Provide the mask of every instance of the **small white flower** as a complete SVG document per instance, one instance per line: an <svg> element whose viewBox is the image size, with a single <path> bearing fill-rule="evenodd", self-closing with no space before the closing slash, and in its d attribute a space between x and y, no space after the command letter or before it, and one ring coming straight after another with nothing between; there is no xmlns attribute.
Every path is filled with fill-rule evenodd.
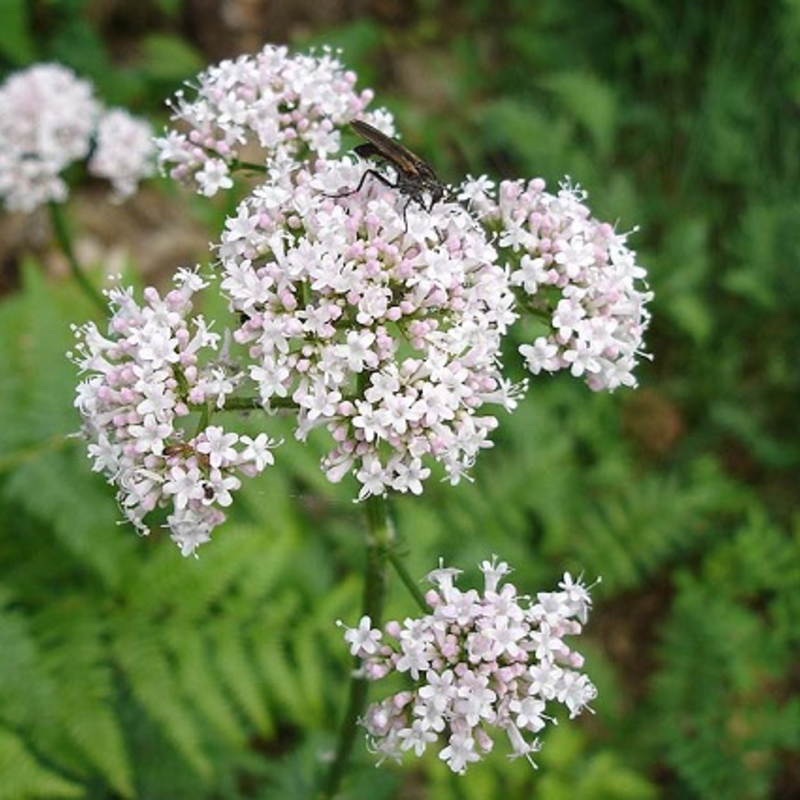
<svg viewBox="0 0 800 800"><path fill-rule="evenodd" d="M450 769L457 774L464 774L469 763L473 763L480 760L480 754L475 751L475 740L471 737L455 733L451 735L448 746L441 750L439 754L440 759L446 762Z"/></svg>
<svg viewBox="0 0 800 800"><path fill-rule="evenodd" d="M239 437L237 433L226 433L221 426L209 426L204 430L195 446L196 451L208 455L210 466L215 469L235 463L238 455L234 445L238 443Z"/></svg>
<svg viewBox="0 0 800 800"><path fill-rule="evenodd" d="M202 475L199 469L195 466L187 468L177 465L170 468L163 490L166 495L173 495L176 510L181 510L187 508L191 501L202 500L205 495Z"/></svg>
<svg viewBox="0 0 800 800"><path fill-rule="evenodd" d="M264 433L260 433L254 439L246 435L240 436L240 442L245 445L245 449L240 454L241 463L252 462L259 473L266 467L274 464L274 456L271 451L278 443L271 439Z"/></svg>
<svg viewBox="0 0 800 800"><path fill-rule="evenodd" d="M359 622L358 628L353 629L347 628L344 637L350 646L351 655L358 656L363 658L375 654L378 650L382 634L380 630L371 628L371 620L369 616L363 616Z"/></svg>
<svg viewBox="0 0 800 800"><path fill-rule="evenodd" d="M137 452L152 452L157 455L163 454L164 441L173 431L171 424L164 422L159 422L155 414L149 412L145 417L142 425L130 425L128 431L135 440L135 448Z"/></svg>
<svg viewBox="0 0 800 800"><path fill-rule="evenodd" d="M221 159L210 158L205 162L200 170L196 174L196 179L202 194L207 197L213 197L218 191L231 188L234 182L230 176L228 165Z"/></svg>

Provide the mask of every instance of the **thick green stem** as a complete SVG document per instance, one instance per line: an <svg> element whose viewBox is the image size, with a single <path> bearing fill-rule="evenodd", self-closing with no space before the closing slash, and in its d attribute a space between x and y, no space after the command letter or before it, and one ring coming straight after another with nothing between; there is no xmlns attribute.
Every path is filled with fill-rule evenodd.
<svg viewBox="0 0 800 800"><path fill-rule="evenodd" d="M108 313L108 305L102 294L88 279L82 269L73 250L71 238L61 205L51 201L48 205L51 223L59 247L66 258L73 277L86 296L101 310L104 315Z"/></svg>
<svg viewBox="0 0 800 800"><path fill-rule="evenodd" d="M362 599L362 616L369 616L373 627L380 627L386 586L386 567L388 555L394 536L388 515L386 498L372 496L365 501L368 526L366 540L366 573ZM348 704L340 730L336 752L318 800L334 800L347 768L353 746L359 730L359 720L366 706L368 686L366 680L355 672L359 665L358 658L354 663L354 673L351 679Z"/></svg>

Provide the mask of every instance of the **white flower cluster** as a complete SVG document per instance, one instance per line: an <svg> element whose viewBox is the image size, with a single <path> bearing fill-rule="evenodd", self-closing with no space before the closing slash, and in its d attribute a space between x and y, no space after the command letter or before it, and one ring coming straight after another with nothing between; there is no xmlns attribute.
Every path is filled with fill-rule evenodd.
<svg viewBox="0 0 800 800"><path fill-rule="evenodd" d="M531 343L518 348L532 374L569 369L573 377L583 377L592 390L612 390L620 386L636 386L634 371L643 348L643 338L650 316L645 306L653 297L644 284L646 273L626 244L626 235L616 233L611 225L593 219L581 190L564 183L556 195L546 192L543 179L501 182L496 203L484 183L465 188L465 196L478 205L488 226L499 227L498 247L515 253L510 282L524 293L523 302L534 315L545 315L548 329Z"/></svg>
<svg viewBox="0 0 800 800"><path fill-rule="evenodd" d="M152 173L155 150L155 142L150 124L121 109L112 109L101 117L97 126L95 146L88 167L90 174L108 180L112 186L114 200L121 201L135 193L139 182L142 178Z"/></svg>
<svg viewBox="0 0 800 800"><path fill-rule="evenodd" d="M278 398L291 398L298 407L297 437L304 438L311 429L325 425L336 445L323 461L323 469L333 482L352 470L361 485L359 499L392 491L419 493L431 470L422 461L428 456L440 462L453 483L470 467L497 423L495 416L479 414L486 403L513 408L515 391L504 382L500 370L500 343L515 317L507 274L496 262L496 253L468 213L456 203L439 203L428 213L374 179L357 194L344 195L363 170L348 160L325 162L321 173L287 175L254 192L241 206L223 234L220 254L225 277L221 285L243 322L235 339L250 346L251 374L266 409Z"/></svg>
<svg viewBox="0 0 800 800"><path fill-rule="evenodd" d="M475 590L461 591L453 583L460 570L441 567L428 576L437 588L425 595L432 612L420 618L388 623L383 630L373 628L369 617L362 618L357 628L346 629L345 638L353 655L361 660L364 676L372 681L402 673L413 686L370 706L362 722L372 749L382 757L400 760L408 750L419 756L430 746L440 745L439 756L453 772L460 774L494 747L489 729L499 729L507 735L514 756L528 758L541 747L537 735L553 718L546 713L548 704L561 703L573 718L596 697L596 688L581 670L584 659L563 640L567 636L580 634L591 604L587 587L566 573L556 592L538 593L535 601L519 595L511 583L500 584L510 571L508 564L494 560L481 564L485 585L482 595Z"/></svg>
<svg viewBox="0 0 800 800"><path fill-rule="evenodd" d="M481 449L490 447L498 409L513 410L527 383L514 385L503 375L502 340L521 315L541 322L543 334L519 349L533 374L568 368L595 389L631 385L651 295L640 289L644 274L624 238L591 216L582 194L565 185L557 195L548 194L542 181L502 183L496 195L489 179L467 180L459 190L464 205L436 197L436 203L408 175L338 155L340 132L355 119L370 122L387 136L394 132L388 112L367 112L371 91L356 91L354 76L329 52L294 56L284 47L267 46L258 54L224 62L201 74L191 99L180 93L172 105L178 128L158 140L160 164L207 196L232 185L235 172L257 173L262 178L227 220L217 248L221 290L238 322L232 337L241 347L235 398L226 389L217 392L219 411L258 407L295 415L297 439L323 428L333 441L321 464L329 481L355 476L359 499L398 491L419 494L434 470L456 484L472 467ZM88 355L82 365L96 374L82 388L80 402L98 468L108 472L131 519L139 526L148 510L174 500L173 531L199 521L198 543L212 526L212 511L228 496L216 488L218 479L250 468L244 454L211 464L196 438L209 435L206 419L194 438L172 430L174 419L204 401L194 381L211 381L207 370L191 374L167 365L138 373L151 343L139 330L144 312L119 292L114 322L125 333L125 349L117 332L108 344L88 328L83 333ZM179 345L166 349L180 361L186 342L217 343L201 319L189 324L188 303L172 321L180 328ZM162 417L149 412L143 387L161 382L171 403ZM119 131L109 136L135 150L139 139ZM177 491L181 471L191 471L189 496ZM158 334L169 344L179 335L169 326ZM114 402L135 404L118 414ZM113 391L104 405L110 370ZM106 346L123 361L106 357Z"/></svg>
<svg viewBox="0 0 800 800"><path fill-rule="evenodd" d="M84 417L84 429L95 471L105 473L118 488L118 500L126 518L145 534L150 530L144 518L159 507L171 510L165 522L184 556L209 539L212 529L226 519L221 509L232 504L231 493L241 486L239 475L252 476L274 462L271 449L275 444L262 433L254 439L206 423L193 436L187 432L190 415L210 417L236 388L236 381L221 364L204 364L200 359L217 350L219 335L211 332L201 316L194 316L189 326L193 295L207 285L195 272L180 270L175 278L175 288L162 298L154 288L145 290L145 305L139 306L130 292L117 289L108 292L113 313L106 337L90 322L75 331L80 344L72 359L88 376L79 385L75 403Z"/></svg>
<svg viewBox="0 0 800 800"><path fill-rule="evenodd" d="M56 64L39 64L12 75L0 86L0 197L7 210L29 212L50 201L61 202L67 198L69 190L61 175L68 166L89 156L96 136L101 134L98 150L89 162L89 172L112 182L118 199L135 191L137 181L151 173L155 147L148 124L128 117L127 123L120 122L121 111L106 111L94 97L92 84L78 78L66 67Z"/></svg>
<svg viewBox="0 0 800 800"><path fill-rule="evenodd" d="M159 141L160 161L173 179L197 183L198 191L208 197L232 186L230 171L235 162L261 157L260 169L268 162L305 158L312 154L323 159L340 148L339 127L362 114L372 98L372 91L355 92L356 74L345 70L339 60L328 50L312 55L290 55L286 47L268 45L255 55L224 61L199 75L197 90L189 100L181 90L173 101L173 119L181 124L182 130L171 130Z"/></svg>

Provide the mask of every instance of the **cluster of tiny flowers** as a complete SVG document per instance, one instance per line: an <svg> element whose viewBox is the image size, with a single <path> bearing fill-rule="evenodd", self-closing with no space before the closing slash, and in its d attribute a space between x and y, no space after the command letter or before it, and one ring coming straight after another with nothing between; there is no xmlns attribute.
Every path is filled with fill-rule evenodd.
<svg viewBox="0 0 800 800"><path fill-rule="evenodd" d="M440 203L428 212L376 179L367 180L359 193L351 191L363 173L363 165L347 160L318 162L318 171L284 172L251 194L227 223L219 250L224 277L221 286L243 322L234 337L249 347L250 373L266 409L289 398L298 408L297 438L304 439L310 430L325 425L336 444L321 464L329 480L337 481L351 471L361 485L359 499L393 491L419 493L431 471L424 461L429 456L440 463L453 483L468 469L498 423L494 416L478 414L486 403L512 409L519 389L503 380L499 356L501 340L515 317L507 273L496 263L496 252L469 214L456 203Z"/></svg>
<svg viewBox="0 0 800 800"><path fill-rule="evenodd" d="M137 121L134 135L132 121L125 125L119 121L119 112L109 112L109 121L101 104L96 100L90 83L77 77L66 67L56 64L40 64L10 76L0 88L0 196L7 210L29 212L48 202L62 202L68 197L68 187L61 174L68 166L89 156L96 136L102 133L101 150L90 162L89 171L112 181L117 196L123 196L135 190L138 180L150 172L155 147L148 124ZM135 158L130 149L135 138ZM125 134L115 140L116 134Z"/></svg>
<svg viewBox="0 0 800 800"><path fill-rule="evenodd" d="M91 138L102 109L94 98L91 84L78 78L67 68L57 64L41 64L11 75L0 88L0 193L7 209L28 212L49 201L63 201L69 192L60 174L68 165L87 156L91 146Z"/></svg>
<svg viewBox="0 0 800 800"><path fill-rule="evenodd" d="M319 54L289 54L287 47L268 45L258 54L225 61L202 73L191 99L179 91L173 102L173 118L183 129L170 131L158 141L160 162L172 178L186 182L195 182L200 193L208 197L232 186L231 168L242 162L262 158L255 166L260 170L269 163L313 156L323 158L338 151L341 146L338 127L361 115L372 98L372 91L355 92L356 74L346 70L328 49ZM387 126L391 119L387 113L377 113L373 118Z"/></svg>
<svg viewBox="0 0 800 800"><path fill-rule="evenodd" d="M154 170L155 142L151 125L121 109L111 109L102 116L97 125L95 146L88 165L89 172L95 176L107 180L111 183L115 200L120 201L134 194L141 179L150 176Z"/></svg>
<svg viewBox="0 0 800 800"><path fill-rule="evenodd" d="M459 570L441 567L428 576L436 588L425 595L432 612L420 618L389 622L382 630L373 627L369 617L363 617L357 628L346 629L345 636L352 654L360 660L364 677L373 681L401 673L413 686L369 707L362 721L371 747L383 759L390 757L399 761L408 750L420 756L430 745L439 747L439 757L459 775L493 748L492 729L505 732L514 757L528 758L541 747L537 735L553 718L546 713L548 704L561 703L574 718L597 696L594 684L580 671L584 659L564 641L564 637L580 634L591 604L587 588L566 573L556 592L538 593L535 601L518 594L512 583L501 584L510 570L507 564L495 560L481 564L485 584L483 595L474 590L462 591L454 585Z"/></svg>
<svg viewBox="0 0 800 800"><path fill-rule="evenodd" d="M643 335L650 319L646 306L652 297L643 281L647 275L626 243L626 235L616 233L611 225L592 218L582 190L564 183L556 195L546 192L544 180L501 182L495 201L491 184L482 179L466 184L462 194L481 214L485 224L499 230L498 248L512 253L511 283L523 293L522 303L533 313L545 315L549 322L546 332L518 348L532 374L569 369L574 377L583 377L592 390L612 390L620 386L636 386L634 371L643 348Z"/></svg>
<svg viewBox="0 0 800 800"><path fill-rule="evenodd" d="M358 118L393 136L391 114L366 110L373 93L354 89L356 79L330 51L296 56L283 47L267 46L258 54L224 62L199 75L196 87L176 96L171 107L177 127L158 140L159 161L172 177L192 184L206 197L232 187L234 172L246 169L262 178L229 218L216 249L221 276L219 287L239 323L231 335L246 355L236 369L198 356L219 343L201 317L191 318L191 297L204 283L196 275L181 272L175 289L164 298L149 289L142 308L123 290L110 293L115 309L108 339L90 325L81 329L80 367L89 374L77 393L95 466L117 485L124 514L142 531L148 514L161 507L172 511L166 522L185 554L207 539L243 475L259 472L272 462L272 442L264 433L254 441L210 424L210 416L231 406L294 413L296 438L304 441L315 428L325 430L333 443L320 464L329 481L356 478L359 499L395 492L419 494L434 470L455 484L470 471L480 450L490 446L498 409L513 410L528 383L514 384L504 377L500 351L505 335L521 314L544 321L542 335L519 348L532 374L568 368L596 389L630 385L648 318L642 271L621 235L591 217L582 193L567 186L551 196L541 181L501 183L498 192L487 178L467 179L456 202L427 196L409 174L338 155L341 127ZM145 149L144 132L118 113L97 127L97 149L89 167L111 179L119 193L129 191ZM105 157L106 142L124 143L128 159ZM68 116L97 126L100 110ZM188 432L190 413L201 418L198 432Z"/></svg>
<svg viewBox="0 0 800 800"><path fill-rule="evenodd" d="M210 330L201 316L194 316L189 325L193 295L207 285L195 272L180 270L175 278L175 287L162 298L154 288L145 289L144 303L140 306L129 291L114 289L107 293L113 310L107 337L91 322L75 330L79 343L72 358L86 376L79 385L75 403L84 418L83 431L95 471L104 473L118 489L118 500L125 517L144 534L150 530L144 518L159 507L168 509L166 524L184 556L209 540L212 529L226 519L221 509L231 505L233 492L241 486L240 476L253 476L273 462L272 443L264 433L254 439L208 424L193 435L187 432L190 413L201 411L206 418L222 407L238 383L221 362L204 364L201 359L216 351L220 337Z"/></svg>

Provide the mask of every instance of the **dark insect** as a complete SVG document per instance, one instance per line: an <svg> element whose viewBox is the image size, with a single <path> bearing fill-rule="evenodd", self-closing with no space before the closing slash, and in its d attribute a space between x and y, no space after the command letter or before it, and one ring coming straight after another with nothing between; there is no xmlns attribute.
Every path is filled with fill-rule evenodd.
<svg viewBox="0 0 800 800"><path fill-rule="evenodd" d="M176 457L187 458L194 454L195 452L189 444L182 442L177 442L164 446L163 451L163 456L166 458Z"/></svg>
<svg viewBox="0 0 800 800"><path fill-rule="evenodd" d="M367 142L355 147L355 152L361 157L374 159L394 167L396 174L396 182L392 183L385 175L375 169L366 169L356 189L339 196L347 196L360 191L367 177L372 176L388 187L395 189L409 198L403 212L404 218L409 202L414 201L427 212L445 196L446 188L429 164L396 141L365 122L355 119L351 124L352 129Z"/></svg>

